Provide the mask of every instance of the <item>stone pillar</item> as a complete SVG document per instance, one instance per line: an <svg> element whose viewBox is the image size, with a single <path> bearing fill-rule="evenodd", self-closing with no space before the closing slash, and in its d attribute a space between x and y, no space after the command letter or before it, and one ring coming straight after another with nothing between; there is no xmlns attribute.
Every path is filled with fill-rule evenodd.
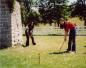
<svg viewBox="0 0 86 68"><path fill-rule="evenodd" d="M11 16L11 20L12 32L12 43L13 45L18 44L22 44L22 29L21 16L20 6L19 2L16 1L15 4L14 10Z"/></svg>
<svg viewBox="0 0 86 68"><path fill-rule="evenodd" d="M11 46L20 43L18 44L22 44L22 27L21 20L20 7L19 3L16 1L14 11L13 13L10 13L9 8L8 8L6 0L0 0L0 48L10 47Z"/></svg>

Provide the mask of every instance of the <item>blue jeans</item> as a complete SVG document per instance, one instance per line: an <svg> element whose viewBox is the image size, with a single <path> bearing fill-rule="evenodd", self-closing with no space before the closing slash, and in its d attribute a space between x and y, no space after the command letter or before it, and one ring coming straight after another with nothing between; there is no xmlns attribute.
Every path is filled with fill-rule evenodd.
<svg viewBox="0 0 86 68"><path fill-rule="evenodd" d="M75 41L76 37L76 29L74 28L75 29L71 29L69 33L69 37L68 46L68 51L76 51L76 39Z"/></svg>

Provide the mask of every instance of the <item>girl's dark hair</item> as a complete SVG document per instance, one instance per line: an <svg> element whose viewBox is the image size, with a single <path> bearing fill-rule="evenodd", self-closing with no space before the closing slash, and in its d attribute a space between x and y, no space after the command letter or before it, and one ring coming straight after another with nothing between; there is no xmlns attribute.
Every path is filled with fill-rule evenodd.
<svg viewBox="0 0 86 68"><path fill-rule="evenodd" d="M60 28L63 29L64 28L62 23L61 25L60 23Z"/></svg>
<svg viewBox="0 0 86 68"><path fill-rule="evenodd" d="M64 24L60 24L60 27L61 29L66 28L66 23L64 21Z"/></svg>

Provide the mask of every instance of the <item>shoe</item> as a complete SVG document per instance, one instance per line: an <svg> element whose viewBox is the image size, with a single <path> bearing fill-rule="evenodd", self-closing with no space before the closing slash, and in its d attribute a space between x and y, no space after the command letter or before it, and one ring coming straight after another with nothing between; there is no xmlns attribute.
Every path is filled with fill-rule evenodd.
<svg viewBox="0 0 86 68"><path fill-rule="evenodd" d="M66 53L70 53L69 49L68 51L67 49Z"/></svg>
<svg viewBox="0 0 86 68"><path fill-rule="evenodd" d="M36 43L33 43L33 45L36 45Z"/></svg>
<svg viewBox="0 0 86 68"><path fill-rule="evenodd" d="M73 51L69 53L74 54L77 52Z"/></svg>
<svg viewBox="0 0 86 68"><path fill-rule="evenodd" d="M30 46L28 45L24 46L26 47Z"/></svg>
<svg viewBox="0 0 86 68"><path fill-rule="evenodd" d="M66 51L66 53L71 53L71 51Z"/></svg>

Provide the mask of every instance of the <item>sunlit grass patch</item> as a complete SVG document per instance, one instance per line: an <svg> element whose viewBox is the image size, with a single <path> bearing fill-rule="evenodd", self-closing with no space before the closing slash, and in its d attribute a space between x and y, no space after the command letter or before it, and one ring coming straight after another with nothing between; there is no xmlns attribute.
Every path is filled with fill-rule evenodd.
<svg viewBox="0 0 86 68"><path fill-rule="evenodd" d="M86 44L86 36L77 36L76 39L77 49L77 53L75 54L66 53L58 54L59 50L60 47L63 41L63 38L65 37L61 36L35 36L35 40L37 44L36 46L33 46L30 41L30 45L29 47L25 47L19 46L8 48L9 49L0 50L0 68L86 68L86 46L85 48ZM64 52L67 48L67 41L63 46L60 52ZM25 41L25 38L24 39ZM40 56L40 59L39 58ZM40 64L39 62L40 61Z"/></svg>

